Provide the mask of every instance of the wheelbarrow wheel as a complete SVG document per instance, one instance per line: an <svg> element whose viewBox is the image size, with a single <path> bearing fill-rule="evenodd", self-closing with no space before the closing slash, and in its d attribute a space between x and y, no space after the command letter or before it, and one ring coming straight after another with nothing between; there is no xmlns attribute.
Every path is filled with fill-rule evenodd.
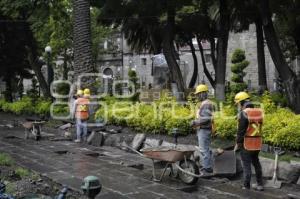
<svg viewBox="0 0 300 199"><path fill-rule="evenodd" d="M199 169L195 162L191 160L187 159L186 161L184 160L180 161L179 166L184 170L190 173L197 175L199 175ZM180 179L185 183L189 185L191 185L195 184L198 180L198 178L194 176L192 176L179 170L178 173Z"/></svg>
<svg viewBox="0 0 300 199"><path fill-rule="evenodd" d="M40 133L39 129L35 128L34 128L32 133L35 137L35 140L38 141L39 140L41 136L40 137Z"/></svg>

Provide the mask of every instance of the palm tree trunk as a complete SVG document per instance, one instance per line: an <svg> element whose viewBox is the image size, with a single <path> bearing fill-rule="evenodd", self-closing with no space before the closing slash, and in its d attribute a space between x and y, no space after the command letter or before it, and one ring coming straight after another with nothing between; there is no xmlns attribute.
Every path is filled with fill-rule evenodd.
<svg viewBox="0 0 300 199"><path fill-rule="evenodd" d="M285 91L285 93L288 99L289 105L295 113L300 113L300 80L296 78L295 74L292 72L287 63L280 48L278 40L273 24L271 17L271 13L268 0L260 0L259 8L263 23L263 28L268 47L273 61L278 72L283 82L283 86Z"/></svg>
<svg viewBox="0 0 300 199"><path fill-rule="evenodd" d="M258 69L258 75L259 89L259 93L262 94L266 89L267 91L267 85L266 70L265 61L264 44L264 40L262 26L261 20L259 17L255 22L256 28L257 46L257 51Z"/></svg>
<svg viewBox="0 0 300 199"><path fill-rule="evenodd" d="M192 37L191 37L188 42L189 46L190 46L193 59L194 63L193 72L191 79L189 83L189 86L187 87L192 88L195 86L197 80L198 72L198 62L197 57L195 52L195 48L192 42Z"/></svg>
<svg viewBox="0 0 300 199"><path fill-rule="evenodd" d="M199 47L199 49L201 56L203 68L204 72L210 83L213 88L215 89L215 81L209 72L207 68L205 60L203 47L199 38L197 36L197 43Z"/></svg>
<svg viewBox="0 0 300 199"><path fill-rule="evenodd" d="M163 52L165 56L171 75L170 79L177 84L178 90L178 91L183 93L185 88L185 86L180 68L177 62L176 63L176 58L174 54L175 50L173 43L174 39L174 35L175 17L175 9L173 5L172 4L172 0L168 0L168 10L167 23L164 29L163 44Z"/></svg>
<svg viewBox="0 0 300 199"><path fill-rule="evenodd" d="M227 0L219 0L220 4L220 19L219 26L220 26L218 42L217 49L217 61L215 81L216 81L216 89L215 95L216 99L220 101L224 101L225 99L225 82L226 70L227 50L228 45L229 29L229 15L227 5Z"/></svg>
<svg viewBox="0 0 300 199"><path fill-rule="evenodd" d="M74 22L73 28L74 40L74 77L76 82L79 75L81 75L85 73L89 73L94 72L94 67L92 63L92 46L91 39L90 4L90 0L73 0ZM87 79L83 80L84 84L89 84L92 80Z"/></svg>

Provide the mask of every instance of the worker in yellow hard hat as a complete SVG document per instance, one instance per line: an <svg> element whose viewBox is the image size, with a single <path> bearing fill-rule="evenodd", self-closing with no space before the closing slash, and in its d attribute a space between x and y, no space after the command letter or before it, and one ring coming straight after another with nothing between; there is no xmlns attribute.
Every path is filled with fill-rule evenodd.
<svg viewBox="0 0 300 199"><path fill-rule="evenodd" d="M85 90L84 88L83 94L85 98L89 98L90 96L90 89L86 88Z"/></svg>
<svg viewBox="0 0 300 199"><path fill-rule="evenodd" d="M195 94L198 98L201 104L198 110L197 109L196 119L192 122L191 126L197 129L197 135L199 144L200 156L201 163L202 167L201 171L201 175L206 176L212 175L213 171L213 160L211 146L210 148L211 142L211 136L214 128L213 125L213 114L214 108L213 104L208 98L208 86L204 84L199 84L196 88Z"/></svg>
<svg viewBox="0 0 300 199"><path fill-rule="evenodd" d="M251 165L253 165L255 169L257 183L252 185L252 189L253 188L259 191L263 191L262 172L262 168L259 159L259 153L261 149L262 145L262 136L261 132L263 121L263 113L262 109L258 108L254 108L253 104L251 103L249 94L245 92L240 92L235 95L234 101L237 106L239 110L238 119L238 127L236 140L236 144L234 148L234 152L240 152L243 168L244 177L243 182L242 189L250 189L251 185L250 186L252 172L251 169Z"/></svg>
<svg viewBox="0 0 300 199"><path fill-rule="evenodd" d="M78 88L76 95L78 97L82 97L83 95L83 90L79 89Z"/></svg>
<svg viewBox="0 0 300 199"><path fill-rule="evenodd" d="M74 109L74 113L76 120L76 128L77 140L76 138L75 142L80 142L83 140L81 139L86 140L87 138L87 121L89 118L89 106L90 102L88 98L90 97L90 91L89 89L85 89L82 91L83 90L78 90L77 94L79 94L77 99L75 101Z"/></svg>

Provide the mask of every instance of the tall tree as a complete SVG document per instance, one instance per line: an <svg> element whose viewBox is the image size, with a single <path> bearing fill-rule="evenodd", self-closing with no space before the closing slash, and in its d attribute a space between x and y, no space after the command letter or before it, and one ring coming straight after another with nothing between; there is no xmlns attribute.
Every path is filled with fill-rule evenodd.
<svg viewBox="0 0 300 199"><path fill-rule="evenodd" d="M267 82L266 69L265 62L264 43L264 37L263 32L262 23L260 18L257 18L255 22L256 30L257 49L257 53L258 69L258 75L259 93L262 94L266 89L267 91Z"/></svg>
<svg viewBox="0 0 300 199"><path fill-rule="evenodd" d="M92 52L91 33L91 29L90 6L90 0L73 0L73 16L74 20L73 24L74 44L73 42L74 48L74 73L75 81L77 81L77 77L82 74L94 72L94 66L92 62ZM87 79L83 80L83 84L88 83L89 84L91 80L86 80Z"/></svg>
<svg viewBox="0 0 300 199"><path fill-rule="evenodd" d="M300 113L300 81L289 67L286 61L280 48L279 43L273 24L272 17L271 19L272 14L269 3L269 0L262 0L258 3L263 23L263 28L265 35L266 41L272 58L276 68L283 82L283 86L287 97L289 102L289 105L295 112Z"/></svg>
<svg viewBox="0 0 300 199"><path fill-rule="evenodd" d="M215 79L216 83L216 87L215 94L217 100L224 101L225 99L225 86L227 54L228 40L229 36L230 22L230 17L228 0L219 0L219 8L220 18L218 26L219 26L218 34L219 34L218 38L217 49L217 57L216 74Z"/></svg>
<svg viewBox="0 0 300 199"><path fill-rule="evenodd" d="M175 17L176 13L175 6L173 0L167 0L167 19L163 29L163 40L162 44L163 48L163 52L165 56L167 62L171 73L171 81L175 82L177 85L179 93L180 92L184 92L185 86L181 72L178 64L176 60L175 49L174 44L175 24Z"/></svg>

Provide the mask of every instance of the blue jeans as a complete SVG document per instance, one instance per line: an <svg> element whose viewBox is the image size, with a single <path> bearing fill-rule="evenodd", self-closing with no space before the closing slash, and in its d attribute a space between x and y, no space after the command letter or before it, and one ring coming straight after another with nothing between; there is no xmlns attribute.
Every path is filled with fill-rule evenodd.
<svg viewBox="0 0 300 199"><path fill-rule="evenodd" d="M80 141L82 137L85 138L87 137L87 122L86 120L76 119L76 129L77 139L80 139Z"/></svg>
<svg viewBox="0 0 300 199"><path fill-rule="evenodd" d="M200 157L201 165L202 165L204 169L212 169L213 165L213 161L212 152L210 147L211 141L211 130L209 129L198 129L197 132L199 147L200 153Z"/></svg>

